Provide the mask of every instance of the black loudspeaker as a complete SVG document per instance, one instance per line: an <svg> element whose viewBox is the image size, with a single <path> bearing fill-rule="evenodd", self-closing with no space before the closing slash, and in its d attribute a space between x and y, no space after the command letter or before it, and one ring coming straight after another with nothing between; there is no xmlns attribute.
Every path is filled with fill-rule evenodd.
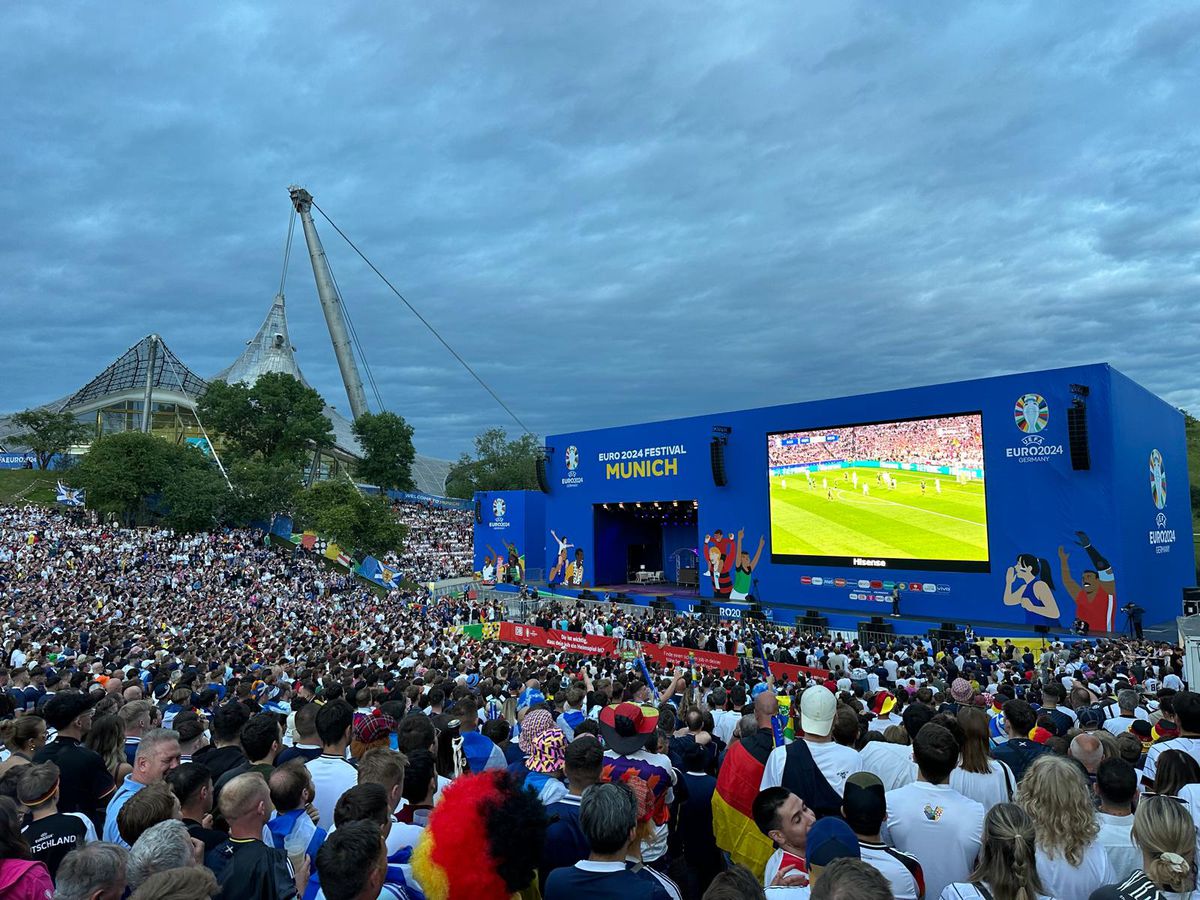
<svg viewBox="0 0 1200 900"><path fill-rule="evenodd" d="M1090 454L1088 442L1088 432L1086 412L1086 404L1077 399L1067 411L1067 427L1072 470L1090 470Z"/></svg>
<svg viewBox="0 0 1200 900"><path fill-rule="evenodd" d="M1050 626L1042 624L1034 625L1034 630L1037 634L1044 635L1048 634L1050 631Z"/></svg>
<svg viewBox="0 0 1200 900"><path fill-rule="evenodd" d="M724 453L724 442L719 438L713 438L710 444L710 459L713 483L720 488L726 486L727 482Z"/></svg>
<svg viewBox="0 0 1200 900"><path fill-rule="evenodd" d="M483 520L482 515L482 503L479 499L474 502L474 518L476 524L481 524Z"/></svg>
<svg viewBox="0 0 1200 900"><path fill-rule="evenodd" d="M549 483L547 473L547 461L545 457L539 456L535 462L536 475L538 486L541 492L546 493L550 492Z"/></svg>
<svg viewBox="0 0 1200 900"><path fill-rule="evenodd" d="M1200 614L1200 587L1185 587L1183 590L1183 616L1190 616Z"/></svg>

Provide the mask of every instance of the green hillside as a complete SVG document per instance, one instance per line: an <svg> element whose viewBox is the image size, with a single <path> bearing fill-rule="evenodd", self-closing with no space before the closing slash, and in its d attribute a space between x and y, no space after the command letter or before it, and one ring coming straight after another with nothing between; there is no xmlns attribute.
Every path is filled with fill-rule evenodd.
<svg viewBox="0 0 1200 900"><path fill-rule="evenodd" d="M34 470L15 469L11 470L0 469L0 505L12 505L16 503L26 502L49 506L54 504L56 496L54 473Z"/></svg>

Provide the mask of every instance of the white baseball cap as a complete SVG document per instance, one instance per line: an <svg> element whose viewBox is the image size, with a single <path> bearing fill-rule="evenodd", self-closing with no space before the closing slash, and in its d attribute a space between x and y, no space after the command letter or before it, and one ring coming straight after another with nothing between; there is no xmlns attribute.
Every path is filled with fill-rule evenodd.
<svg viewBox="0 0 1200 900"><path fill-rule="evenodd" d="M830 734L837 703L836 696L823 685L815 685L804 690L801 700L801 726L804 733L819 736L825 736Z"/></svg>

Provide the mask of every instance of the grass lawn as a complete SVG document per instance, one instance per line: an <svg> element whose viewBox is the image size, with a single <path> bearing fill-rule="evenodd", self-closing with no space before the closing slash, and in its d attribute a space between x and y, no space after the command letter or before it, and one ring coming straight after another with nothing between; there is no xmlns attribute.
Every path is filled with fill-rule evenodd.
<svg viewBox="0 0 1200 900"><path fill-rule="evenodd" d="M0 505L12 505L26 502L46 506L54 506L56 495L56 481L59 476L53 471L45 471L17 469L0 469Z"/></svg>
<svg viewBox="0 0 1200 900"><path fill-rule="evenodd" d="M959 485L953 477L871 468L849 468L812 474L812 488L802 473L771 477L770 492L773 554L886 557L911 559L987 561L988 553L984 484L978 480ZM898 484L893 490L879 480L880 473L890 474ZM870 493L861 490L865 483Z"/></svg>

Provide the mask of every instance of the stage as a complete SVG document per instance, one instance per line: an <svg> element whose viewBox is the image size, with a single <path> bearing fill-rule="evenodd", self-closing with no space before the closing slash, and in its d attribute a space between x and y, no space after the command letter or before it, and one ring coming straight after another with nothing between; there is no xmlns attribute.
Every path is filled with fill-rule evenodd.
<svg viewBox="0 0 1200 900"><path fill-rule="evenodd" d="M630 595L656 597L675 597L698 598L698 588L677 585L666 582L660 583L624 583L601 585L592 588L593 592L613 594L622 593Z"/></svg>

